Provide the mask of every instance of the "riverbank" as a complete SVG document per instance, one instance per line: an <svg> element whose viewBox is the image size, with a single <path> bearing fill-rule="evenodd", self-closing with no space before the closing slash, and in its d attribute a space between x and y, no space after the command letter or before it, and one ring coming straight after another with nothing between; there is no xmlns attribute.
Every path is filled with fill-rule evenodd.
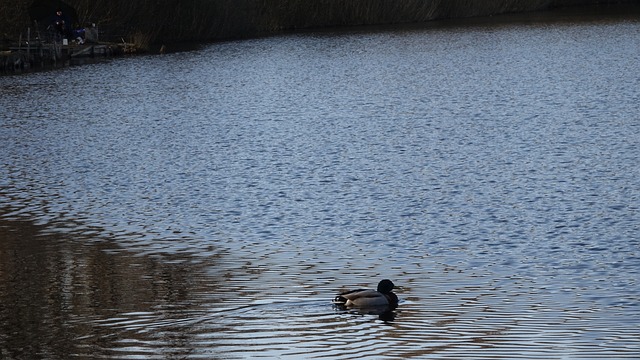
<svg viewBox="0 0 640 360"><path fill-rule="evenodd" d="M278 9L264 8L266 1L259 4L254 1L247 1L247 6L235 6L219 7L213 12L202 11L199 15L185 11L176 5L176 22L170 25L141 22L135 26L126 26L132 19L101 26L102 38L113 41L84 46L80 51L75 44L57 46L63 51L57 50L55 44L30 44L21 33L18 42L11 43L5 39L0 45L0 74L17 73L39 68L47 68L67 65L80 58L84 59L142 52L161 53L167 51L178 51L188 44L190 49L196 44L233 39L267 36L284 32L384 25L423 26L431 24L476 23L496 22L515 17L528 21L537 18L537 14L553 12L559 17L590 16L626 15L631 17L640 15L640 1L550 1L521 3L515 1L507 5L497 6L498 2L486 1L483 8L476 5L461 9L463 1L453 2L446 6L435 1L425 2L419 7L410 1L398 2L393 6L370 0L365 5L343 4L344 13L337 14L336 2L330 0L325 9L315 8L309 13L305 12L302 4L284 1ZM174 27L192 17L194 24L207 18L208 27L181 30ZM80 13L87 13L79 2L74 4ZM223 5L224 1L212 1L211 4ZM99 17L99 12L93 11L93 17ZM194 1L194 12L199 2ZM28 51L29 45L36 51ZM260 16L254 13L259 8ZM290 12L290 17L281 15ZM159 19L167 16L159 14Z"/></svg>
<svg viewBox="0 0 640 360"><path fill-rule="evenodd" d="M543 10L571 6L577 9L582 6L598 4L608 6L621 3L638 4L638 0L512 0L507 2L500 0L471 1L467 0L446 1L436 0L399 0L395 1L377 0L348 1L342 0L311 1L289 0L202 0L180 1L171 0L153 1L127 1L119 0L109 1L67 0L70 21L80 24L95 23L117 35L118 41L122 38L142 48L155 44L178 43L192 41L211 41L234 38L253 37L281 31L328 27L428 22L432 20L475 17ZM52 14L41 11L44 1L27 2L19 0L5 0L0 5L0 45L3 38L17 40L22 32L37 21L42 26L46 27Z"/></svg>

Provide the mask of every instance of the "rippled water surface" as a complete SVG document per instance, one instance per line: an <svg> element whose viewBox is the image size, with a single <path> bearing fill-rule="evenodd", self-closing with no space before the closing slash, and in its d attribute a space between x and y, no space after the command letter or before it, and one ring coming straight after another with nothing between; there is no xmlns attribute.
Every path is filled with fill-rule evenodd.
<svg viewBox="0 0 640 360"><path fill-rule="evenodd" d="M0 359L65 358L452 358L640 358L640 22L635 15L575 20L531 21L338 32L316 32L210 45L198 51L118 60L55 71L0 78ZM350 287L374 287L381 278L394 279L401 304L391 315L363 314L334 308L330 302L335 293Z"/></svg>

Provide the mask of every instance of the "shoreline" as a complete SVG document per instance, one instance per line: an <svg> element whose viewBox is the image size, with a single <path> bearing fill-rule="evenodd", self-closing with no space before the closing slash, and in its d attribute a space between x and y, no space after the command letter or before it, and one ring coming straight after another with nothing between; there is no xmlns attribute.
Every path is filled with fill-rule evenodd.
<svg viewBox="0 0 640 360"><path fill-rule="evenodd" d="M628 2L610 4L594 4L563 6L531 11L513 12L467 17L436 18L428 21L342 25L314 26L299 28L287 28L198 41L190 40L153 43L143 47L133 43L121 42L104 42L81 45L71 44L67 45L47 43L31 44L27 41L9 46L0 46L0 75L15 75L78 65L98 60L136 54L160 54L193 50L199 47L222 42L300 33L347 31L368 31L373 28L381 29L401 27L411 29L431 28L457 26L461 27L519 23L582 21L589 21L613 17L632 20L640 19L640 3Z"/></svg>

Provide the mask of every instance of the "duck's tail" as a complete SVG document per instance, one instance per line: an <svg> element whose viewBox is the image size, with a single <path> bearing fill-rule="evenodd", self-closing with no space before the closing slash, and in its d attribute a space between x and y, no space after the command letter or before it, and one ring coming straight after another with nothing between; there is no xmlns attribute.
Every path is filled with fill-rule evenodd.
<svg viewBox="0 0 640 360"><path fill-rule="evenodd" d="M347 300L349 300L340 295L339 295L335 297L332 302L335 304L346 304Z"/></svg>

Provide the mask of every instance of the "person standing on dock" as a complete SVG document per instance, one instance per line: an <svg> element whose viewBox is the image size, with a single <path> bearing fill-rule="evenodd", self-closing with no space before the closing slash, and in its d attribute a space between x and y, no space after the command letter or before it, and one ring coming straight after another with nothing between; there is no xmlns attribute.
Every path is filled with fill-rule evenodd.
<svg viewBox="0 0 640 360"><path fill-rule="evenodd" d="M68 32L69 32L69 24L68 20L64 14L63 13L61 9L57 9L55 14L53 17L52 24L57 33L61 35L62 37L66 37Z"/></svg>

